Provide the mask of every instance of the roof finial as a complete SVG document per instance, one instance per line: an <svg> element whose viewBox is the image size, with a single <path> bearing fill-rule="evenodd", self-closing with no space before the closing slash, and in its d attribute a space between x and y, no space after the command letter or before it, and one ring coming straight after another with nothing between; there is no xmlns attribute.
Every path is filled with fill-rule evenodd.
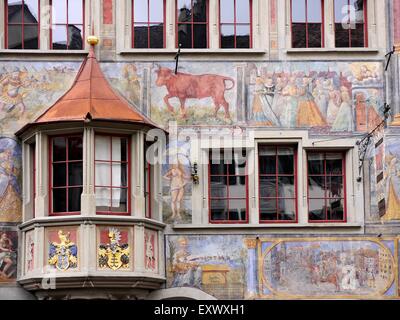
<svg viewBox="0 0 400 320"><path fill-rule="evenodd" d="M87 39L87 43L92 46L94 46L98 44L99 42L99 38L97 36L91 35L93 36L88 36Z"/></svg>

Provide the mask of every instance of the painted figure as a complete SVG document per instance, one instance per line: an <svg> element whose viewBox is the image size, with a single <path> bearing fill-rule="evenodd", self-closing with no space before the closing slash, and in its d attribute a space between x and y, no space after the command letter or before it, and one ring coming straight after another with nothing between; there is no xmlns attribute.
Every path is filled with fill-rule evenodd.
<svg viewBox="0 0 400 320"><path fill-rule="evenodd" d="M53 266L57 269L61 271L65 271L69 269L77 268L77 245L70 240L70 232L66 233L59 229L58 233L59 243L55 242L50 243L49 250L49 257L48 261L49 265Z"/></svg>
<svg viewBox="0 0 400 320"><path fill-rule="evenodd" d="M296 127L296 119L298 108L298 103L297 99L298 93L296 83L296 78L292 76L289 79L288 83L284 89L282 90L282 94L285 98L284 104L282 106L282 111L280 121L283 127L292 128Z"/></svg>
<svg viewBox="0 0 400 320"><path fill-rule="evenodd" d="M355 267L350 265L346 265L342 267L342 273L341 288L344 290L348 290L353 291L357 289L357 285L356 272Z"/></svg>
<svg viewBox="0 0 400 320"><path fill-rule="evenodd" d="M0 274L3 278L7 279L11 278L15 271L15 270L11 271L10 273L8 272L13 265L15 265L16 261L16 253L13 248L13 243L6 233L3 232L0 236Z"/></svg>
<svg viewBox="0 0 400 320"><path fill-rule="evenodd" d="M346 87L342 86L341 89L341 104L339 109L335 120L332 125L332 131L345 131L350 132L354 131L354 124L352 106L351 95L350 97L349 91Z"/></svg>
<svg viewBox="0 0 400 320"><path fill-rule="evenodd" d="M327 111L327 115L326 119L328 124L331 125L333 124L339 111L340 106L341 102L341 96L339 91L335 89L332 83L332 81L329 87L329 98Z"/></svg>
<svg viewBox="0 0 400 320"><path fill-rule="evenodd" d="M145 234L145 249L146 261L145 265L146 269L151 270L155 270L156 266L156 260L154 248L155 236L154 234L146 233Z"/></svg>
<svg viewBox="0 0 400 320"><path fill-rule="evenodd" d="M120 229L115 228L109 228L108 235L109 243L99 245L98 256L99 268L109 268L113 270L124 269L129 268L130 255L130 251L129 244L125 243L121 243L122 238Z"/></svg>
<svg viewBox="0 0 400 320"><path fill-rule="evenodd" d="M396 220L400 220L400 200L398 194L397 194L395 185L398 185L397 181L399 176L400 176L400 172L397 168L398 164L398 160L396 156L391 155L387 155L386 160L388 164L386 175L386 183L387 197L386 212L384 216L383 215L383 220L390 221Z"/></svg>
<svg viewBox="0 0 400 320"><path fill-rule="evenodd" d="M26 251L27 269L28 271L32 271L34 267L34 242L31 235L28 237L27 238L27 253Z"/></svg>
<svg viewBox="0 0 400 320"><path fill-rule="evenodd" d="M139 105L140 101L140 81L137 72L137 67L133 64L129 64L125 65L122 71L123 73L123 77L126 81L126 85L124 93L127 95L127 99L134 103L135 104Z"/></svg>
<svg viewBox="0 0 400 320"><path fill-rule="evenodd" d="M19 115L21 115L25 112L26 108L23 99L25 94L24 89L28 89L31 83L27 77L28 73L16 70L10 74L6 74L0 81L1 92L0 99L0 111L4 111L8 113L14 111L12 110L17 110Z"/></svg>
<svg viewBox="0 0 400 320"><path fill-rule="evenodd" d="M273 103L274 99L274 94L275 88L272 82L271 78L267 79L265 83L261 77L257 77L256 80L255 94L253 104L253 116L256 123L260 125L271 126L280 126L280 123L272 108Z"/></svg>

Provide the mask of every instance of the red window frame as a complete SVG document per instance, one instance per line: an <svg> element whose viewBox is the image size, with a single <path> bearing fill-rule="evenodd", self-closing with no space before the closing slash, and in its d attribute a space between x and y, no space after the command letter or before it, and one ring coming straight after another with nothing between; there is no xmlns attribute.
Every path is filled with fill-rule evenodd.
<svg viewBox="0 0 400 320"><path fill-rule="evenodd" d="M37 192L36 189L36 170L37 172L36 163L36 144L31 144L30 146L31 150L32 164L32 196L33 198L32 217L35 218L35 213L36 209L35 205Z"/></svg>
<svg viewBox="0 0 400 320"><path fill-rule="evenodd" d="M341 150L339 151L311 151L307 152L306 173L307 171L307 211L308 219L309 223L347 223L347 201L346 178L346 152ZM311 198L309 191L309 177L325 177L325 187L327 184L327 177L337 177L341 176L343 184L343 197L340 199L343 199L343 220L327 220L329 219L321 220L311 220L309 211L310 207L310 200L325 200L325 217L327 218L328 215L327 210L327 201L334 198L327 197L327 188L325 188L325 198ZM332 174L328 175L326 171L326 155L329 154L334 154L332 153L342 154L342 174ZM324 154L324 175L313 174L309 174L308 166L309 156L309 155L313 154Z"/></svg>
<svg viewBox="0 0 400 320"><path fill-rule="evenodd" d="M229 192L230 185L229 184L229 177L243 177L243 175L234 174L236 175L229 174L229 170L226 170L227 174L222 174L212 175L211 173L212 151L211 149L209 153L208 170L208 195L209 217L209 223L214 224L247 224L249 221L249 207L248 184L248 165L247 156L246 154L245 178L245 188L246 192L245 197L240 198L234 197L236 198L229 197L230 193ZM230 214L229 209L229 200L242 200L245 199L246 205L246 216L245 220L212 220L211 204L212 200L227 200L228 208L228 219ZM227 182L226 186L227 190L227 197L219 198L221 197L211 197L211 176L219 177L225 177ZM223 153L223 149L219 151ZM224 165L228 166L230 163Z"/></svg>
<svg viewBox="0 0 400 320"><path fill-rule="evenodd" d="M148 47L146 48L150 49L152 48L150 44L151 44L150 33L150 25L153 24L163 24L163 44L162 48L166 48L166 24L165 26L166 18L166 0L163 0L163 21L151 21L150 18L150 0L132 0L132 24L131 28L132 32L131 47L135 49L134 43L135 29L134 31L135 25L136 23L144 25L147 24L147 25ZM148 3L147 21L135 21L134 18L134 5L135 1L147 1ZM137 48L140 49L146 49L144 48ZM158 49L160 48L155 48Z"/></svg>
<svg viewBox="0 0 400 320"><path fill-rule="evenodd" d="M152 194L151 189L151 177L152 179L151 170L151 164L147 162L145 162L145 169L146 173L145 180L146 178L145 184L146 188L145 193L146 204L145 213L145 217L149 219L153 218L152 217L152 211L151 200Z"/></svg>
<svg viewBox="0 0 400 320"><path fill-rule="evenodd" d="M225 25L233 25L234 27L234 47L236 50L237 46L237 38L236 29L237 25L249 25L250 27L249 44L249 48L253 47L253 19L252 9L253 1L251 0L246 0L249 1L249 11L250 15L249 19L250 23L240 23L236 21L236 2L239 1L244 1L242 0L233 0L234 10L234 19L233 23L228 22L226 23L222 23L221 20L221 0L218 1L219 7L219 17L218 15L219 23L219 47L222 48L221 38L222 32L222 26ZM244 48L238 48L241 49L246 49Z"/></svg>
<svg viewBox="0 0 400 320"><path fill-rule="evenodd" d="M66 207L68 211L69 205L69 200L68 193L69 189L76 188L83 188L83 184L75 186L69 186L68 163L77 163L81 162L83 166L83 156L81 160L69 160L68 139L78 137L83 139L83 135L76 134L74 135L63 135L51 136L49 140L50 141L49 146L49 216L61 216L80 215L81 211L53 212L53 189L66 189ZM53 162L53 139L63 137L66 139L66 161L61 161ZM61 164L65 162L66 168L66 186L53 187L53 164Z"/></svg>
<svg viewBox="0 0 400 320"><path fill-rule="evenodd" d="M324 0L320 0L321 4L321 48L325 48L325 13L324 15L325 2ZM308 18L308 1L310 0L304 0L305 2L305 7L306 13L305 11L306 37L306 47L304 48L318 48L316 47L309 47L309 40L308 23L309 25ZM290 0L290 14L291 28L292 48L294 48L293 41L294 43L293 32L293 1L298 1L296 0Z"/></svg>
<svg viewBox="0 0 400 320"><path fill-rule="evenodd" d="M258 174L258 186L259 190L258 194L259 204L259 222L263 224L279 224L283 223L287 224L298 223L298 198L297 175L297 146L293 145L276 145L260 144L259 147L266 146L273 148L277 151L275 152L276 162L275 174L260 174L260 169L259 169ZM261 220L261 200L265 199L263 200L273 199L276 201L277 215L278 217L279 201L281 199L286 199L295 201L295 220ZM294 170L293 174L280 174L278 167L278 147L292 147L294 151ZM278 196L279 185L279 177L294 177L294 182L295 198L291 198L281 197ZM275 187L276 197L261 197L261 188L260 179L262 177L276 177L276 189ZM258 156L258 168L260 167L259 158Z"/></svg>
<svg viewBox="0 0 400 320"><path fill-rule="evenodd" d="M53 49L53 26L65 26L67 30L67 42L66 44L67 48L63 50L69 50L68 39L69 32L68 28L69 24L68 10L69 4L69 0L60 0L62 1L66 1L66 6L67 10L66 15L66 23L53 23L53 9L52 11L54 1L61 1L59 0L50 0L50 6L51 10L50 17L50 49ZM77 24L73 23L70 25L75 25L82 26L82 48L73 50L83 50L85 45L85 1L87 0L82 0L82 24Z"/></svg>
<svg viewBox="0 0 400 320"><path fill-rule="evenodd" d="M37 0L38 4L38 22L36 23L25 23L24 19L25 1L26 0L21 0L22 2L22 9L23 7L22 16L22 22L20 23L9 23L8 18L8 1L6 0L4 1L5 11L5 48L9 49L8 46L9 42L8 35L8 29L9 25L17 26L21 26L22 31L21 38L21 49L15 49L18 50L24 50L24 28L26 25L29 26L33 26L37 25L38 31L38 48L36 49L30 49L32 50L36 50L40 49L40 0Z"/></svg>
<svg viewBox="0 0 400 320"><path fill-rule="evenodd" d="M367 0L363 0L364 16L363 31L364 29L364 48L368 48L369 45L368 40L368 15ZM332 0L334 1L333 9L334 11L333 15L334 21L334 26L333 30L335 35L335 44L336 42L336 16L335 12L336 0ZM352 48L352 37L351 33L352 29L350 28L348 29L349 41L349 48ZM350 6L350 0L346 0L348 1L348 6ZM348 11L349 20L350 18L350 11ZM338 47L336 48L340 48L342 47ZM350 19L349 22L350 24Z"/></svg>
<svg viewBox="0 0 400 320"><path fill-rule="evenodd" d="M96 157L94 155L94 166L97 162L102 163L108 163L112 164L114 163L127 164L127 187L119 186L118 187L108 186L96 185L96 174L94 175L95 185L95 192L97 187L103 187L110 188L111 194L111 202L112 200L112 193L113 189L127 189L127 212L113 212L112 210L108 211L98 211L96 205L96 214L99 215L122 216L131 216L131 201L130 197L131 187L131 148L130 144L131 140L130 136L126 135L108 134L96 133L95 137L98 136L109 137L111 141L110 146L110 160L96 160ZM127 161L116 161L112 160L112 138L114 137L124 138L127 139ZM111 177L112 182L112 165L111 167L110 173ZM95 142L94 149L97 147Z"/></svg>
<svg viewBox="0 0 400 320"><path fill-rule="evenodd" d="M206 25L206 33L207 41L206 39L207 45L206 49L207 48L209 48L209 0L206 0L206 22L197 22L193 21L193 17L192 16L192 21L188 22L179 22L178 19L179 15L178 14L179 7L178 9L178 0L175 0L175 20L176 48L180 47L179 46L179 25L190 25L191 27L191 48L194 49L203 49L201 48L195 48L194 45L194 26L197 25ZM194 0L191 0L191 11L193 11L193 4Z"/></svg>

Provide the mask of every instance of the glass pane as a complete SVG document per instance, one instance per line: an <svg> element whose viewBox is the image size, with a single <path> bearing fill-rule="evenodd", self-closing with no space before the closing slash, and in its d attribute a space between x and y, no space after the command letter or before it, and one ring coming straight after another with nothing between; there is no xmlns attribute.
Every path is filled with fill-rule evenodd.
<svg viewBox="0 0 400 320"><path fill-rule="evenodd" d="M267 221L277 220L278 219L277 215L276 200L274 199L260 199L260 220Z"/></svg>
<svg viewBox="0 0 400 320"><path fill-rule="evenodd" d="M25 6L24 11L24 22L27 23L38 23L39 19L39 15L38 0L25 0L24 2Z"/></svg>
<svg viewBox="0 0 400 320"><path fill-rule="evenodd" d="M53 164L53 187L62 187L66 186L66 165L65 163L61 163L59 164Z"/></svg>
<svg viewBox="0 0 400 320"><path fill-rule="evenodd" d="M96 203L97 211L109 211L111 206L111 189L106 187L96 187L95 191L96 197Z"/></svg>
<svg viewBox="0 0 400 320"><path fill-rule="evenodd" d="M127 164L113 163L112 166L112 186L115 187L126 187L127 185Z"/></svg>
<svg viewBox="0 0 400 320"><path fill-rule="evenodd" d="M177 11L178 18L178 22L187 22L191 21L192 17L191 16L191 0L178 0L177 8L178 12Z"/></svg>
<svg viewBox="0 0 400 320"><path fill-rule="evenodd" d="M193 21L196 22L207 22L207 0L193 0Z"/></svg>
<svg viewBox="0 0 400 320"><path fill-rule="evenodd" d="M342 199L329 199L328 202L329 203L328 208L328 220L331 220L340 221L344 220L344 200Z"/></svg>
<svg viewBox="0 0 400 320"><path fill-rule="evenodd" d="M146 25L135 24L134 29L134 48L147 48L149 47L148 40L148 27L147 23Z"/></svg>
<svg viewBox="0 0 400 320"><path fill-rule="evenodd" d="M24 49L38 49L39 44L38 43L38 26L36 25L25 25L24 28Z"/></svg>
<svg viewBox="0 0 400 320"><path fill-rule="evenodd" d="M326 155L326 172L329 176L329 174L336 175L341 175L342 173L343 155L341 154L335 154L329 153L327 154Z"/></svg>
<svg viewBox="0 0 400 320"><path fill-rule="evenodd" d="M306 20L306 1L304 0L292 0L292 22L296 23L301 22L305 22Z"/></svg>
<svg viewBox="0 0 400 320"><path fill-rule="evenodd" d="M22 26L18 25L8 25L8 48L11 49L22 49Z"/></svg>
<svg viewBox="0 0 400 320"><path fill-rule="evenodd" d="M278 151L278 170L279 174L294 174L294 153L293 148L279 148Z"/></svg>
<svg viewBox="0 0 400 320"><path fill-rule="evenodd" d="M348 0L334 0L335 18L335 23L339 23L339 24L343 23L347 23L349 20L349 13Z"/></svg>
<svg viewBox="0 0 400 320"><path fill-rule="evenodd" d="M110 163L96 162L95 167L95 182L96 186L111 186L111 167Z"/></svg>
<svg viewBox="0 0 400 320"><path fill-rule="evenodd" d="M53 0L52 3L52 23L55 24L66 24L67 22L67 0Z"/></svg>
<svg viewBox="0 0 400 320"><path fill-rule="evenodd" d="M317 48L322 47L322 31L321 24L317 23L309 23L308 26L308 47L311 48Z"/></svg>
<svg viewBox="0 0 400 320"><path fill-rule="evenodd" d="M235 37L234 26L232 25L221 25L221 48L234 48L235 45L234 40L235 42Z"/></svg>
<svg viewBox="0 0 400 320"><path fill-rule="evenodd" d="M164 28L163 24L153 24L155 25L150 25L150 47L153 48L163 48L164 46Z"/></svg>
<svg viewBox="0 0 400 320"><path fill-rule="evenodd" d="M309 219L312 220L326 220L326 214L325 200L323 199L310 199L309 202Z"/></svg>
<svg viewBox="0 0 400 320"><path fill-rule="evenodd" d="M64 25L57 25L52 27L52 45L53 49L67 49L67 27Z"/></svg>
<svg viewBox="0 0 400 320"><path fill-rule="evenodd" d="M309 154L308 157L308 174L311 175L320 175L324 174L324 154Z"/></svg>
<svg viewBox="0 0 400 320"><path fill-rule="evenodd" d="M211 220L228 220L228 200L211 200L210 202Z"/></svg>
<svg viewBox="0 0 400 320"><path fill-rule="evenodd" d="M246 199L237 199L233 200L229 200L229 219L232 220L237 221L241 221L246 220Z"/></svg>
<svg viewBox="0 0 400 320"><path fill-rule="evenodd" d="M69 160L82 160L83 158L83 142L81 137L72 137L68 139L68 156Z"/></svg>
<svg viewBox="0 0 400 320"><path fill-rule="evenodd" d="M272 197L274 198L277 196L276 191L276 178L274 177L260 177L260 197L264 198L268 198Z"/></svg>
<svg viewBox="0 0 400 320"><path fill-rule="evenodd" d="M210 163L210 174L213 175L226 175L227 173L227 165L223 164L224 163L214 164Z"/></svg>
<svg viewBox="0 0 400 320"><path fill-rule="evenodd" d="M350 46L349 29L348 31L349 26L347 25L344 29L343 26L341 23L337 24L339 23L335 24L335 46L339 48L342 47L350 47Z"/></svg>
<svg viewBox="0 0 400 320"><path fill-rule="evenodd" d="M352 22L360 23L364 23L364 0L350 0L350 5L354 7L355 13L355 20L354 22L352 18Z"/></svg>
<svg viewBox="0 0 400 320"><path fill-rule="evenodd" d="M53 155L52 153L53 158L53 162L62 161L66 161L66 139L63 137L57 137L52 139L53 143Z"/></svg>
<svg viewBox="0 0 400 320"><path fill-rule="evenodd" d="M325 177L309 177L308 180L309 186L308 193L308 197L311 198L324 198L325 196Z"/></svg>
<svg viewBox="0 0 400 320"><path fill-rule="evenodd" d="M66 189L54 189L53 192L53 197L52 201L53 207L53 213L62 213L67 212L66 201L66 193L67 193Z"/></svg>
<svg viewBox="0 0 400 320"><path fill-rule="evenodd" d="M226 198L227 196L226 177L219 177L215 176L210 178L211 182L210 189L210 194L211 198Z"/></svg>
<svg viewBox="0 0 400 320"><path fill-rule="evenodd" d="M68 191L68 200L69 212L79 212L81 209L81 197L83 190L82 188L70 188Z"/></svg>
<svg viewBox="0 0 400 320"><path fill-rule="evenodd" d="M241 177L229 177L236 180L232 181L236 183L230 183L229 186L229 197L232 198L242 198L246 196L246 187L245 183L241 183Z"/></svg>
<svg viewBox="0 0 400 320"><path fill-rule="evenodd" d="M259 168L260 174L276 174L276 148L274 147L260 147L259 152Z"/></svg>
<svg viewBox="0 0 400 320"><path fill-rule="evenodd" d="M327 177L327 182L328 186L327 191L327 197L332 198L339 198L344 196L344 190L343 179L340 175L340 177L336 177L335 176L331 177Z"/></svg>
<svg viewBox="0 0 400 320"><path fill-rule="evenodd" d="M356 28L351 30L351 46L354 47L363 47L365 46L364 39L364 24L356 24Z"/></svg>
<svg viewBox="0 0 400 320"><path fill-rule="evenodd" d="M194 48L207 48L207 27L205 24L202 24L198 25L194 25L193 27L194 35Z"/></svg>
<svg viewBox="0 0 400 320"><path fill-rule="evenodd" d="M279 199L278 202L278 208L279 220L288 221L295 220L295 200L291 199Z"/></svg>
<svg viewBox="0 0 400 320"><path fill-rule="evenodd" d="M250 25L237 25L236 28L236 47L239 48L250 48Z"/></svg>
<svg viewBox="0 0 400 320"><path fill-rule="evenodd" d="M111 159L111 138L108 136L102 136L98 135L96 136L95 137L95 160L99 160L110 161Z"/></svg>
<svg viewBox="0 0 400 320"><path fill-rule="evenodd" d="M83 24L83 0L68 0L68 23L71 24Z"/></svg>
<svg viewBox="0 0 400 320"><path fill-rule="evenodd" d="M134 13L134 22L148 22L148 1L138 0L134 0L134 9L133 7Z"/></svg>
<svg viewBox="0 0 400 320"><path fill-rule="evenodd" d="M68 166L68 176L69 176L68 180L69 186L81 186L83 183L83 170L82 163L80 162L78 163L69 163Z"/></svg>
<svg viewBox="0 0 400 320"><path fill-rule="evenodd" d="M192 48L192 32L191 25L189 24L179 24L178 27L178 42L182 47L183 48Z"/></svg>
<svg viewBox="0 0 400 320"><path fill-rule="evenodd" d="M220 23L234 23L234 1L232 0L220 0Z"/></svg>
<svg viewBox="0 0 400 320"><path fill-rule="evenodd" d="M83 34L83 27L80 25L69 25L68 28L68 49L71 50L81 50L83 47L83 42L82 38Z"/></svg>
<svg viewBox="0 0 400 320"><path fill-rule="evenodd" d="M306 24L304 23L292 23L292 44L293 48L306 48L307 46L306 39L307 41L306 34Z"/></svg>
<svg viewBox="0 0 400 320"><path fill-rule="evenodd" d="M321 23L322 21L322 9L321 0L308 0L307 3L307 12L308 18L307 16L308 23L315 23L313 22Z"/></svg>
<svg viewBox="0 0 400 320"><path fill-rule="evenodd" d="M164 22L164 0L150 0L150 22Z"/></svg>
<svg viewBox="0 0 400 320"><path fill-rule="evenodd" d="M278 196L282 198L295 198L295 194L294 177L279 177L278 180L278 185L279 191Z"/></svg>
<svg viewBox="0 0 400 320"><path fill-rule="evenodd" d="M112 212L125 212L125 214L128 210L127 193L127 189L113 189L113 193L112 208Z"/></svg>
<svg viewBox="0 0 400 320"><path fill-rule="evenodd" d="M250 23L250 1L248 0L242 0L240 1L236 1L236 22L239 23Z"/></svg>
<svg viewBox="0 0 400 320"><path fill-rule="evenodd" d="M11 23L22 23L22 14L23 10L21 10L21 0L8 0L7 2L8 8L7 6L8 14L8 22Z"/></svg>

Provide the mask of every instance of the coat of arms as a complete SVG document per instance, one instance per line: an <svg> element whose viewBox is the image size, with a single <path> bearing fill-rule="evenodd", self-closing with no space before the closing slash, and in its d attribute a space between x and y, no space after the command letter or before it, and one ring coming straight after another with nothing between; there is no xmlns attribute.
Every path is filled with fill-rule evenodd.
<svg viewBox="0 0 400 320"><path fill-rule="evenodd" d="M58 236L60 241L59 243L55 242L50 243L49 252L49 261L48 259L49 264L57 268L58 270L63 271L67 270L71 268L77 268L77 247L75 243L71 242L70 237L70 233L65 233L61 230L58 230Z"/></svg>
<svg viewBox="0 0 400 320"><path fill-rule="evenodd" d="M99 267L104 269L108 267L113 270L124 269L129 269L130 253L130 249L128 243L121 243L121 233L118 229L114 228L110 228L108 233L109 243L99 245L98 255Z"/></svg>

